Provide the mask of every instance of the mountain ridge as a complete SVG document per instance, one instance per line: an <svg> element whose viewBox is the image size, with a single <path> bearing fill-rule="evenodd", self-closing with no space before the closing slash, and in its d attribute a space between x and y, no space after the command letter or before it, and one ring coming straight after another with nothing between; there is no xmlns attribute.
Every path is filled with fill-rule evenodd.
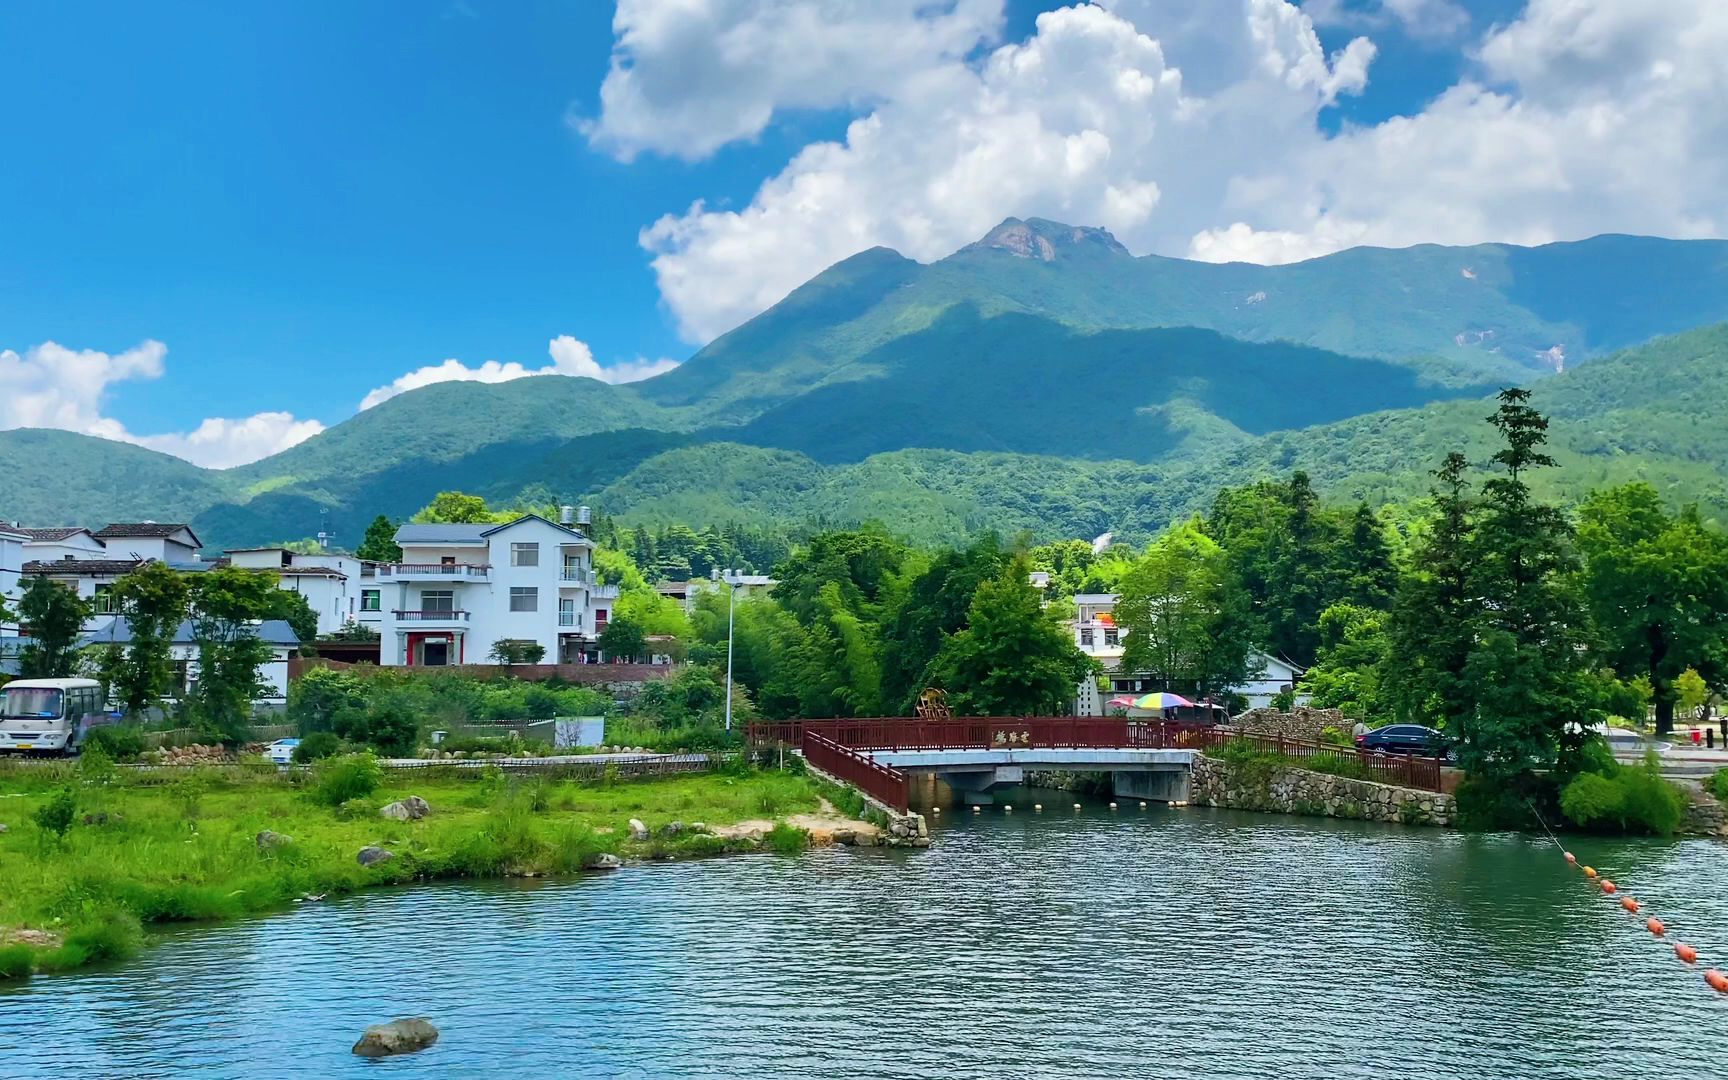
<svg viewBox="0 0 1728 1080"><path fill-rule="evenodd" d="M401 394L273 457L222 472L64 432L0 432L0 515L42 525L134 516L193 518L220 545L308 536L328 514L338 536L351 543L373 514L407 515L440 489L461 488L506 501L525 492L566 499L611 496L635 506L718 506L670 484L667 462L709 470L718 485L744 458L783 511L824 500L834 515L885 502L855 487L868 479L952 523L1035 503L978 471L987 460L1058 486L1079 477L1142 508L1145 522L1177 504L1138 493L1134 485L1207 482L1355 437L1363 460L1392 461L1377 439L1377 416L1451 418L1444 401L1477 398L1508 382L1545 384L1545 365L1588 371L1617 338L1728 320L1728 242L1609 236L1552 245L1354 249L1282 268L1132 256L1104 230L1013 218L946 258L922 265L886 248L869 248L833 265L669 374L623 386L548 374L500 384L442 383ZM1664 425L1624 407L1646 389L1622 377L1590 402L1592 415L1621 426L1621 456L1647 455L1677 476L1676 441L1639 445L1636 431ZM912 495L893 475L895 467L944 489L949 472L983 500L970 510ZM1699 433L1694 458L1728 464L1728 455ZM1052 508L1052 521L1085 523L1090 517ZM1357 474L1322 453L1320 462L1339 477ZM783 491L770 469L799 480ZM1352 352L1312 341L1356 342Z"/></svg>

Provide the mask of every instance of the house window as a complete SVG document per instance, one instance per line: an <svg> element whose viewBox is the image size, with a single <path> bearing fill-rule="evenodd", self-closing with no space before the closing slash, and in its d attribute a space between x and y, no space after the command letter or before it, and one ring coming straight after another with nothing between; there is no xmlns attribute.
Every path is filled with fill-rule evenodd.
<svg viewBox="0 0 1728 1080"><path fill-rule="evenodd" d="M362 611L381 611L381 589L363 589L361 593L361 601L360 605Z"/></svg>
<svg viewBox="0 0 1728 1080"><path fill-rule="evenodd" d="M1119 632L1114 629L1107 629L1104 634L1105 647L1115 647L1119 645Z"/></svg>
<svg viewBox="0 0 1728 1080"><path fill-rule="evenodd" d="M510 592L510 612L534 612L538 610L538 589L534 587L511 587Z"/></svg>
<svg viewBox="0 0 1728 1080"><path fill-rule="evenodd" d="M564 627L575 627L579 626L574 598L560 598L558 604L559 626Z"/></svg>
<svg viewBox="0 0 1728 1080"><path fill-rule="evenodd" d="M1082 647L1090 648L1094 646L1094 631L1089 628L1085 628L1080 631L1080 643Z"/></svg>
<svg viewBox="0 0 1728 1080"><path fill-rule="evenodd" d="M118 610L112 592L113 586L108 584L94 586L93 603L93 610L99 614L115 614Z"/></svg>
<svg viewBox="0 0 1728 1080"><path fill-rule="evenodd" d="M539 544L534 542L517 542L511 544L511 565L521 567L533 567L539 565ZM523 610L534 610L531 608Z"/></svg>
<svg viewBox="0 0 1728 1080"><path fill-rule="evenodd" d="M421 610L425 612L454 612L454 592L449 590L434 590L421 592Z"/></svg>

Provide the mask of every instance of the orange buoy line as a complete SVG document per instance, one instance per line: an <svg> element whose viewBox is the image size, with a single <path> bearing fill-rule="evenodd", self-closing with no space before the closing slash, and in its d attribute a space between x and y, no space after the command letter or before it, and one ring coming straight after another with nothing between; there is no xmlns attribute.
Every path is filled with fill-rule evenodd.
<svg viewBox="0 0 1728 1080"><path fill-rule="evenodd" d="M1567 851L1537 814L1538 819L1569 865L1580 866L1587 879L1596 879L1599 875L1595 869L1587 865L1580 865L1574 853ZM1715 968L1709 968L1702 975L1709 988L1728 996L1728 975ZM1696 948L1683 942L1676 941L1671 944L1676 958L1687 965L1695 965L1699 957ZM1665 937L1668 927L1658 918L1651 916L1645 922L1646 929L1655 937ZM1639 901L1630 896L1620 895L1619 906L1628 913L1639 913L1641 906ZM1602 894L1613 897L1619 889L1613 881L1603 878L1598 882Z"/></svg>

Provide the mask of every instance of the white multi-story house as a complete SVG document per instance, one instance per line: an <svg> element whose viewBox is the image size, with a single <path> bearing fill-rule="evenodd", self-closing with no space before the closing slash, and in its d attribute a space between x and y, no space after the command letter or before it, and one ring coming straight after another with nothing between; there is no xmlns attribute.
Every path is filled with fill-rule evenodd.
<svg viewBox="0 0 1728 1080"><path fill-rule="evenodd" d="M9 608L18 598L21 586L20 582L24 558L24 546L29 539L24 533L0 526L0 603ZM17 622L0 615L0 635L13 636L18 633Z"/></svg>
<svg viewBox="0 0 1728 1080"><path fill-rule="evenodd" d="M349 622L365 622L376 628L382 619L378 606L378 591L363 561L353 556L333 552L297 553L281 547L230 549L224 553L233 567L268 571L277 576L279 588L302 594L317 617L320 638L334 634ZM371 589L373 606L369 613L361 612L364 589Z"/></svg>
<svg viewBox="0 0 1728 1080"><path fill-rule="evenodd" d="M1073 630L1077 647L1103 665L1109 693L1101 693L1094 680L1083 681L1077 689L1075 708L1077 716L1102 716L1109 712L1106 702L1115 695L1137 695L1161 689L1149 675L1120 670L1125 633L1116 626L1113 613L1117 594L1078 594L1073 597L1076 608ZM1247 681L1231 690L1246 699L1248 708L1268 707L1273 698L1284 690L1293 689L1304 671L1288 661L1256 650L1249 655L1249 666L1253 672Z"/></svg>
<svg viewBox="0 0 1728 1080"><path fill-rule="evenodd" d="M431 666L486 662L499 641L539 643L546 663L571 663L599 659L597 639L606 624L618 588L599 585L594 575L593 544L567 508L563 525L531 514L505 524L406 524L394 536L404 555L400 563L378 565L375 577L382 617L381 663L388 665Z"/></svg>

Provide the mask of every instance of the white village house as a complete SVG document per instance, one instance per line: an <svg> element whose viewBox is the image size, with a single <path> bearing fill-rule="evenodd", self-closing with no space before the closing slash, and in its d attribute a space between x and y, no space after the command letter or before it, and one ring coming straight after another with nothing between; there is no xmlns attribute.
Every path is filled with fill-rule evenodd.
<svg viewBox="0 0 1728 1080"><path fill-rule="evenodd" d="M266 688L258 700L278 703L286 701L289 679L289 659L297 652L300 642L291 627L282 620L265 620L251 628L253 633L270 647L271 657L258 671L260 683ZM173 696L182 697L196 686L199 675L200 649L194 637L192 624L188 621L179 626L171 643L171 656L177 672ZM130 628L124 617L109 617L94 631L85 635L80 644L85 647L99 645L128 645L131 640Z"/></svg>
<svg viewBox="0 0 1728 1080"><path fill-rule="evenodd" d="M301 553L277 546L228 550L224 553L230 565L239 568L266 571L277 575L279 588L301 594L317 617L319 637L333 635L350 622L360 622L378 630L381 625L380 590L376 584L373 566L353 556L334 552Z"/></svg>
<svg viewBox="0 0 1728 1080"><path fill-rule="evenodd" d="M1082 716L1102 716L1110 713L1106 701L1117 695L1138 695L1162 689L1155 681L1146 675L1119 670L1126 633L1118 628L1113 615L1117 594L1075 594L1076 614L1072 625L1076 644L1080 650L1103 665L1109 690L1102 694L1093 680L1084 680L1076 690L1075 714ZM1293 689L1303 674L1302 669L1282 658L1257 651L1249 655L1249 666L1255 673L1244 683L1231 689L1245 699L1249 709L1268 707L1274 697L1283 691Z"/></svg>
<svg viewBox="0 0 1728 1080"><path fill-rule="evenodd" d="M618 588L597 583L593 561L594 544L585 533L588 515L585 507L576 512L564 507L560 524L530 514L504 524L403 524L394 538L403 551L402 562L377 566L376 579L381 596L382 665L422 666L485 663L497 642L536 642L544 649L544 663L574 663L600 659L597 640L606 625Z"/></svg>

